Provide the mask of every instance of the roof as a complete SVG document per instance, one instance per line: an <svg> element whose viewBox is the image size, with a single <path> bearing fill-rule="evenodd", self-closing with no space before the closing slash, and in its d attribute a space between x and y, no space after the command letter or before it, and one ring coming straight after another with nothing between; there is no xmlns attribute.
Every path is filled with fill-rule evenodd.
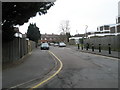
<svg viewBox="0 0 120 90"><path fill-rule="evenodd" d="M103 34L96 34L88 35L88 37L99 36L104 36L115 35L119 35L120 33L105 33Z"/></svg>
<svg viewBox="0 0 120 90"><path fill-rule="evenodd" d="M82 39L82 37L73 37L69 38L69 40L74 39Z"/></svg>

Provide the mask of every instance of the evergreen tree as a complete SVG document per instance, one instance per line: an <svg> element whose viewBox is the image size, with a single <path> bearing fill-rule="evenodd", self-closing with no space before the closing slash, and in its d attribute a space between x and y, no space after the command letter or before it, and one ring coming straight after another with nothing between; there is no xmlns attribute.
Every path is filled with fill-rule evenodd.
<svg viewBox="0 0 120 90"><path fill-rule="evenodd" d="M2 2L2 37L3 41L8 41L12 40L15 32L14 30L14 26L18 25L22 25L30 19L30 17L32 17L36 16L36 13L39 13L39 15L46 14L50 7L54 5L54 2Z"/></svg>
<svg viewBox="0 0 120 90"><path fill-rule="evenodd" d="M69 42L69 38L71 37L70 32L67 32L66 34L67 38L67 42Z"/></svg>
<svg viewBox="0 0 120 90"><path fill-rule="evenodd" d="M34 42L38 43L38 41L41 37L41 35L39 29L36 25L37 24L33 24L29 23L31 24L28 26L27 34L27 38L29 38L29 40L36 41Z"/></svg>

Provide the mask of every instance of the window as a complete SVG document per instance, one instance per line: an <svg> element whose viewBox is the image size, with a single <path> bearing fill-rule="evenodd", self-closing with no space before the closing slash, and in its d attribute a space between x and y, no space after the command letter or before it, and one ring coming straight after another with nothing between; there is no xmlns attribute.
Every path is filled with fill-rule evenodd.
<svg viewBox="0 0 120 90"><path fill-rule="evenodd" d="M109 26L104 26L104 30L109 30Z"/></svg>
<svg viewBox="0 0 120 90"><path fill-rule="evenodd" d="M100 29L100 31L103 31L103 26L101 26Z"/></svg>
<svg viewBox="0 0 120 90"><path fill-rule="evenodd" d="M110 29L110 33L115 33L115 27L111 27Z"/></svg>
<svg viewBox="0 0 120 90"><path fill-rule="evenodd" d="M117 28L117 33L120 33L120 25L118 25Z"/></svg>

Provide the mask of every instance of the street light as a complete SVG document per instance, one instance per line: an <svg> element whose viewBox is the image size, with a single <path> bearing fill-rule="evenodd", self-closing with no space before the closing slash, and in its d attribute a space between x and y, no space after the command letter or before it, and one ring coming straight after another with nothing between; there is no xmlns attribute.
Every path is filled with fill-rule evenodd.
<svg viewBox="0 0 120 90"><path fill-rule="evenodd" d="M87 31L88 25L84 25L86 26L85 31L86 39L87 37Z"/></svg>

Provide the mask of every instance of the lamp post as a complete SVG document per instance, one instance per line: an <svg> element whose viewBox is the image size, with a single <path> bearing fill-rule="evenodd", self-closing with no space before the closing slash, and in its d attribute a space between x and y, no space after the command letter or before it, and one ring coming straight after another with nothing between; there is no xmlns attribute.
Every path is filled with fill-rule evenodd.
<svg viewBox="0 0 120 90"><path fill-rule="evenodd" d="M85 40L85 38L88 38L87 37L87 31L88 25L85 25L85 32L84 37L86 37L84 38L84 42L88 43L87 42L87 40ZM87 50L87 44L84 44L86 47Z"/></svg>
<svg viewBox="0 0 120 90"><path fill-rule="evenodd" d="M87 39L87 31L88 25L84 25L86 26L85 31L85 36Z"/></svg>

